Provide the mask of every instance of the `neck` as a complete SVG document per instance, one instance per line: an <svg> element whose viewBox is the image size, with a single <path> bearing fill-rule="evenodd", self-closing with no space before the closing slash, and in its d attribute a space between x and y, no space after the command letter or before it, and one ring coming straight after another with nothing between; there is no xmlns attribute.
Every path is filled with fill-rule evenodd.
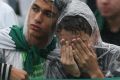
<svg viewBox="0 0 120 80"><path fill-rule="evenodd" d="M29 42L29 45L33 46L33 45L38 47L38 48L42 49L47 48L45 47L49 44L49 40L50 39L46 38L42 39L44 38L40 39L31 38L26 40Z"/></svg>
<svg viewBox="0 0 120 80"><path fill-rule="evenodd" d="M115 17L107 18L106 19L106 20L108 24L108 28L109 28L111 32L119 32L120 28L120 16Z"/></svg>
<svg viewBox="0 0 120 80"><path fill-rule="evenodd" d="M38 43L35 45L37 46L41 49L47 48L46 47L48 44L49 40L47 39L40 39Z"/></svg>

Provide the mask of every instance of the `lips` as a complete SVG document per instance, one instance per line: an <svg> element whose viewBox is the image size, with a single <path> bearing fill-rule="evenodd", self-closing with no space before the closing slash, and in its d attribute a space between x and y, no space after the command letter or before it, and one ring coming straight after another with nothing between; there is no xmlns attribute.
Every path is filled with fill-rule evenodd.
<svg viewBox="0 0 120 80"><path fill-rule="evenodd" d="M105 6L101 8L102 12L109 12L111 9L109 7Z"/></svg>
<svg viewBox="0 0 120 80"><path fill-rule="evenodd" d="M43 32L40 26L39 26L35 24L31 24L31 29L38 32Z"/></svg>
<svg viewBox="0 0 120 80"><path fill-rule="evenodd" d="M105 13L109 12L109 9L105 9L104 7L103 12L107 12Z"/></svg>

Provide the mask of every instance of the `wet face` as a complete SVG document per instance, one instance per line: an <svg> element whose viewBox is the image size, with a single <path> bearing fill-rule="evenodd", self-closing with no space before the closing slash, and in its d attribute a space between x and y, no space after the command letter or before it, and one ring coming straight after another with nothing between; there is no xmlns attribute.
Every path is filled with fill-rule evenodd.
<svg viewBox="0 0 120 80"><path fill-rule="evenodd" d="M119 15L120 15L120 0L96 0L97 6L102 16L107 17L113 17Z"/></svg>
<svg viewBox="0 0 120 80"><path fill-rule="evenodd" d="M50 2L48 2L44 0L35 0L35 1L30 9L30 12L28 18L28 25L27 23L28 29L27 40L29 41L31 45L39 45L37 46L41 45L41 47L47 44L50 39L53 35L54 31L54 26L55 28L54 24L55 26L59 13L58 15L58 11L56 7Z"/></svg>

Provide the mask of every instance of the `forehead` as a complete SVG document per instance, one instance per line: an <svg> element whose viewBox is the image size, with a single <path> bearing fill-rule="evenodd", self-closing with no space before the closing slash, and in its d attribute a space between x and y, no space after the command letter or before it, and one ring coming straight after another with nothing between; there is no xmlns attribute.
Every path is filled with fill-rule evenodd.
<svg viewBox="0 0 120 80"><path fill-rule="evenodd" d="M57 13L57 9L51 0L36 0L33 2L33 6L35 4L41 8L42 10L46 10L51 11L55 13Z"/></svg>

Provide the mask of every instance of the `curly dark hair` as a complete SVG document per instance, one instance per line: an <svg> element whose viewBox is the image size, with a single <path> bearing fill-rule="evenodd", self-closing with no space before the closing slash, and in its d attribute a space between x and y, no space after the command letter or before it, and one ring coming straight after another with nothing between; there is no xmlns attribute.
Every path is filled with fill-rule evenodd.
<svg viewBox="0 0 120 80"><path fill-rule="evenodd" d="M86 19L82 17L77 15L78 16L68 16L64 17L58 26L57 31L59 31L63 29L66 29L64 30L74 33L72 34L76 34L80 32L78 31L83 31L89 35L91 35L92 31L92 29L90 25Z"/></svg>

